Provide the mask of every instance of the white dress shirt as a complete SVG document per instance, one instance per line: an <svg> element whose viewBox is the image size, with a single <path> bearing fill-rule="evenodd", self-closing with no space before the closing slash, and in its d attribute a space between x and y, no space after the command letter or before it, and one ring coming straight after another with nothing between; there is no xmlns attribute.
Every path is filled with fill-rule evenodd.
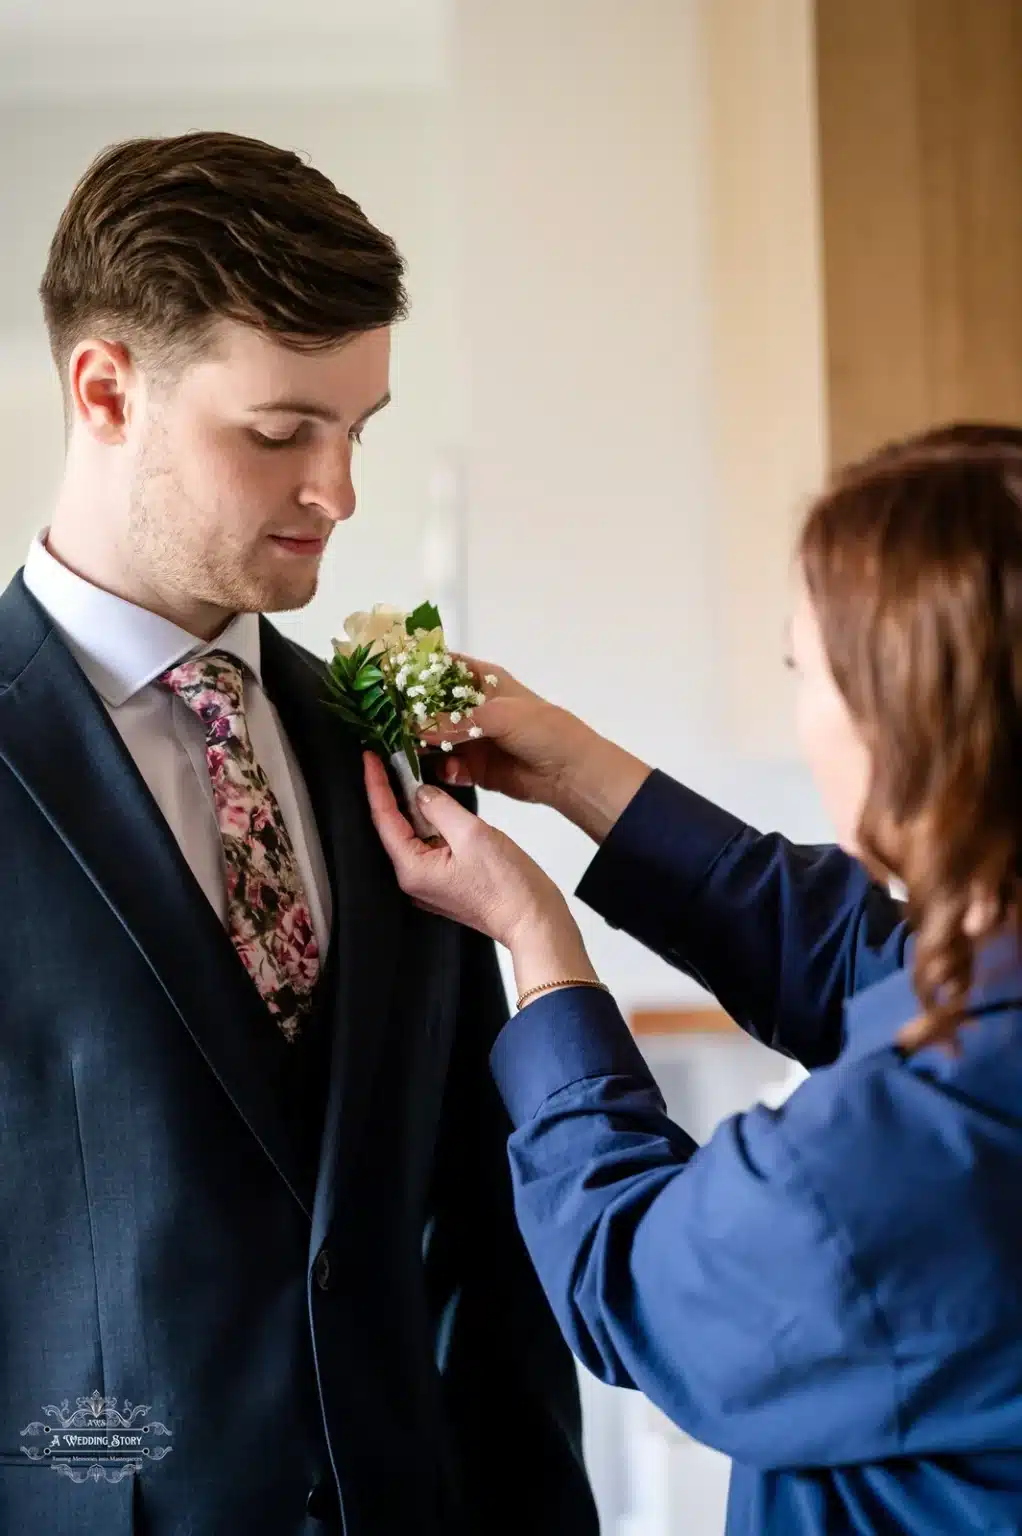
<svg viewBox="0 0 1022 1536"><path fill-rule="evenodd" d="M195 878L225 925L227 920L225 860L205 754L205 733L201 722L181 699L155 683L168 668L211 651L227 652L245 667L245 711L254 752L276 797L294 847L322 957L326 954L331 922L331 894L319 835L304 779L276 713L262 686L259 615L238 614L213 642L203 642L162 617L96 587L61 564L47 551L44 532L33 542L24 566L25 585L48 614L83 672L102 699L127 748L177 840Z"/></svg>

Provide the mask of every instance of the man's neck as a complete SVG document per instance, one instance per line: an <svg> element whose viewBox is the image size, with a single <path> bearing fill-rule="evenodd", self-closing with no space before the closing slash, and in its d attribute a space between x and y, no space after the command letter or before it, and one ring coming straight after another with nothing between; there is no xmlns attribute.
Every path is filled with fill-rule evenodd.
<svg viewBox="0 0 1022 1536"><path fill-rule="evenodd" d="M60 513L59 505L45 537L46 548L51 557L91 585L166 619L196 638L207 641L215 639L231 621L234 616L208 604L173 600L150 585L134 571L113 542L108 543L91 536L87 539L81 537L82 523Z"/></svg>

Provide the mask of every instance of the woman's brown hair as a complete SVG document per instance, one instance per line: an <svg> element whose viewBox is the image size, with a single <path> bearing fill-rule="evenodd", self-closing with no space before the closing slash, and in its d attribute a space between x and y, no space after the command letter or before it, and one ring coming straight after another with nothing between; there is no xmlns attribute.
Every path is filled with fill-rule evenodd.
<svg viewBox="0 0 1022 1536"><path fill-rule="evenodd" d="M909 921L916 934L914 980L925 1013L902 1037L909 1046L952 1040L966 1012L977 947L993 932L1018 919L1018 885L1022 847L1022 429L977 423L948 427L887 447L840 472L809 512L799 543L800 562L833 676L870 750L873 770L858 835L864 860L877 879L900 878L907 891Z"/></svg>

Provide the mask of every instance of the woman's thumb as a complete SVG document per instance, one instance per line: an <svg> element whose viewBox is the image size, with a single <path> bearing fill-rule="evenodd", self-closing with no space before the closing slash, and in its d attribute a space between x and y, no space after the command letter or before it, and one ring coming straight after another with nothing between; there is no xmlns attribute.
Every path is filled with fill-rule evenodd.
<svg viewBox="0 0 1022 1536"><path fill-rule="evenodd" d="M475 816L450 795L433 785L423 785L416 791L416 804L423 816L450 845L476 822Z"/></svg>

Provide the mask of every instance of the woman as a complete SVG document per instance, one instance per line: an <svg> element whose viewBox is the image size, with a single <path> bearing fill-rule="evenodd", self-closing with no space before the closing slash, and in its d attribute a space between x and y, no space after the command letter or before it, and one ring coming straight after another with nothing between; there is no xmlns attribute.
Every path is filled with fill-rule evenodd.
<svg viewBox="0 0 1022 1536"><path fill-rule="evenodd" d="M801 537L792 639L801 743L845 850L804 850L757 834L502 676L498 697L476 714L486 736L453 773L561 808L603 844L580 892L608 918L705 982L740 1023L816 1070L779 1111L759 1107L724 1123L703 1149L672 1122L615 1005L599 984L564 899L528 856L437 788L420 791L425 812L447 841L438 849L415 840L374 758L365 764L373 816L402 886L419 903L478 928L510 948L522 1005L496 1042L491 1064L515 1127L509 1146L521 1230L562 1327L580 1359L606 1381L640 1388L685 1430L734 1457L729 1533L1022 1532L1022 970L1018 902L1022 828L1022 451L963 432L884 453L840 477L811 511ZM894 876L906 887L908 924L882 886Z"/></svg>

